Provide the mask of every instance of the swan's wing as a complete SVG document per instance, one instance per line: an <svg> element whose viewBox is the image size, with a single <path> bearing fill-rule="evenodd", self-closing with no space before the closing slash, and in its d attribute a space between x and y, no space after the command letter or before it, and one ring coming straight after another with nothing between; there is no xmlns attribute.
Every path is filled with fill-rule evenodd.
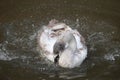
<svg viewBox="0 0 120 80"><path fill-rule="evenodd" d="M73 34L76 40L77 44L77 51L75 53L76 56L74 57L75 59L73 60L77 63L74 65L80 65L87 56L87 48L85 44L85 41L82 35L80 35L80 34L77 30L73 30Z"/></svg>
<svg viewBox="0 0 120 80"><path fill-rule="evenodd" d="M85 40L81 34L80 36L80 34L77 30L73 30L72 32L76 40L77 44L77 49L80 50L86 49Z"/></svg>

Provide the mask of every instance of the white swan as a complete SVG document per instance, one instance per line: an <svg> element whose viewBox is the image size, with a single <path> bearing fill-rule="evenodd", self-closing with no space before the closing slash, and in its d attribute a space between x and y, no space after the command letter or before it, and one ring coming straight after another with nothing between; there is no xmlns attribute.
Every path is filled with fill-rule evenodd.
<svg viewBox="0 0 120 80"><path fill-rule="evenodd" d="M76 30L71 29L70 27L63 23L57 23L59 22L55 20L51 20L47 26L44 26L42 30L40 32L39 30L38 36L38 40L39 48L42 52L41 54L49 60L62 67L67 68L73 68L79 66L84 60L87 56L87 48L85 44L84 38L80 35L78 31Z"/></svg>

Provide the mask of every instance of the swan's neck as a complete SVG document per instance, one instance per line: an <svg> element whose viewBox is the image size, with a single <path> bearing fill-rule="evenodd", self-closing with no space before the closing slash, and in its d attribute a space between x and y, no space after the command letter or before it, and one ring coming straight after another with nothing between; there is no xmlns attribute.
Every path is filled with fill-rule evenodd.
<svg viewBox="0 0 120 80"><path fill-rule="evenodd" d="M66 33L65 34L62 40L63 40L64 43L66 43L66 49L67 49L73 52L74 51L76 50L77 46L77 44L75 38L72 33L68 32Z"/></svg>
<svg viewBox="0 0 120 80"><path fill-rule="evenodd" d="M74 54L77 48L77 44L75 38L72 33L66 33L63 38L63 40L66 44L65 50L61 53L58 55L60 55L59 60L59 65L63 66L64 67L72 67L70 68L74 67L75 62L74 61L75 57L74 59L75 55Z"/></svg>
<svg viewBox="0 0 120 80"><path fill-rule="evenodd" d="M68 32L63 33L60 37L60 39L58 39L54 46L54 51L53 51L55 55L56 53L58 57L54 57L56 58L54 60L56 64L57 62L61 65L64 65L61 63L65 62L69 64L72 64L70 63L74 61L72 61L74 58L73 59L74 55L74 54L77 48L77 44L75 38L72 33Z"/></svg>

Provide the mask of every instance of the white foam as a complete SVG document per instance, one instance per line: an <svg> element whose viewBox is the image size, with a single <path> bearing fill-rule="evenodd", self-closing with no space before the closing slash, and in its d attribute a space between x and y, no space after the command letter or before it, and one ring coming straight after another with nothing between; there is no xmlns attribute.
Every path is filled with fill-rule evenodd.
<svg viewBox="0 0 120 80"><path fill-rule="evenodd" d="M10 60L18 58L19 57L14 56L10 56L6 53L5 53L0 50L0 60L6 60L10 61Z"/></svg>

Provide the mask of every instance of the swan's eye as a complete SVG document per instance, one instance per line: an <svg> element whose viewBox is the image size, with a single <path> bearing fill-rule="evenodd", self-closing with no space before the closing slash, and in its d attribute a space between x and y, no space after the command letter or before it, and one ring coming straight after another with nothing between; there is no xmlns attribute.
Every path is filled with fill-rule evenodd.
<svg viewBox="0 0 120 80"><path fill-rule="evenodd" d="M65 44L59 44L60 51L63 51L65 48Z"/></svg>

